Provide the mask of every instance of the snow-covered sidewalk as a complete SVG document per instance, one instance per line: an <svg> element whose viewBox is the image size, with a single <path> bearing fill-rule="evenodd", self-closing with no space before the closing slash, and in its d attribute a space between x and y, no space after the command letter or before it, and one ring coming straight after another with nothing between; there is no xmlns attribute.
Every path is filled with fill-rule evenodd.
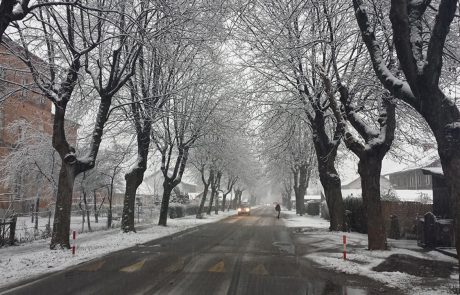
<svg viewBox="0 0 460 295"><path fill-rule="evenodd" d="M297 216L294 211L282 211L284 222L286 226L295 228L308 245L312 246L311 250L305 257L326 268L349 274L365 276L408 294L455 294L459 287L458 276L458 263L455 258L449 257L436 251L424 251L416 245L416 241L398 240L388 239L390 250L386 251L367 251L367 235L358 233L345 233L347 241L347 260L343 259L343 232L329 232L329 222L317 216Z"/></svg>
<svg viewBox="0 0 460 295"><path fill-rule="evenodd" d="M201 219L196 219L195 216L188 216L181 218L173 219L169 219L167 227L158 226L154 224L147 226L142 226L143 230L133 233L123 234L119 229L114 229L89 233L84 233L77 236L77 248L75 257L72 255L70 250L57 250L53 251L49 250L50 239L36 241L11 247L0 248L0 287L25 279L66 268L110 253L116 251L140 244L204 224L215 222L227 217L236 214L233 210L229 212L221 212L217 215L211 215Z"/></svg>

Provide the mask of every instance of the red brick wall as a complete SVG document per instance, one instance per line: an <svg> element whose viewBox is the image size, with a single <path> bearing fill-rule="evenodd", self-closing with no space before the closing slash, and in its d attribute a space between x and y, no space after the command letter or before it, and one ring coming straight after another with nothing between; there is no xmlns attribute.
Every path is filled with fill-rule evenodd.
<svg viewBox="0 0 460 295"><path fill-rule="evenodd" d="M419 202L404 202L382 201L382 212L384 217L387 234L390 228L390 220L391 215L396 215L399 220L401 235L403 237L409 235L413 232L414 228L415 222L417 215L421 217L428 212L432 212L432 204L423 204Z"/></svg>

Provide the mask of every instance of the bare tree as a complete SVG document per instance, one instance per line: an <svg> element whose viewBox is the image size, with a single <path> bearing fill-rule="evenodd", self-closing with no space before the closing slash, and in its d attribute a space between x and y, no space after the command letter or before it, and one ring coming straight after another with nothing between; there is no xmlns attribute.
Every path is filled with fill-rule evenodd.
<svg viewBox="0 0 460 295"><path fill-rule="evenodd" d="M411 106L424 117L434 134L437 144L443 170L455 205L456 233L456 242L457 252L460 256L460 184L458 180L460 176L460 112L454 101L446 95L441 86L441 78L443 67L443 59L449 58L443 56L449 43L448 34L453 21L458 1L452 0L442 0L436 9L434 18L430 16L427 10L431 5L431 1L391 1L389 16L392 24L394 46L401 73L394 73L386 66L382 45L377 39L372 23L363 1L359 0L353 0L356 17L363 39L369 53L375 73L382 85L396 97Z"/></svg>
<svg viewBox="0 0 460 295"><path fill-rule="evenodd" d="M243 40L251 46L244 53L251 58L245 58L245 63L255 71L270 81L274 93L285 93L285 103L297 105L299 101L306 117L310 123L317 160L319 177L324 190L331 217L330 222L330 230L343 230L345 225L344 220L344 211L341 190L341 181L335 165L338 149L343 132L343 126L335 120L329 107L328 98L324 94L322 82L317 70L318 66L323 68L330 69L333 53L330 47L324 42L327 31L327 24L323 21L323 8L318 1L295 1L273 0L268 4L256 1L252 5L256 7L250 10L255 12L242 17L244 26ZM335 3L333 9L337 9L340 3ZM347 22L340 18L336 21ZM293 103L292 96L298 101ZM261 83L266 87L266 83Z"/></svg>
<svg viewBox="0 0 460 295"><path fill-rule="evenodd" d="M70 213L74 179L77 175L94 167L102 137L104 126L108 118L113 97L126 82L133 73L133 65L137 58L139 47L128 38L127 31L135 35L139 27L131 25L134 20L126 17L126 4L118 8L117 3L107 2L100 3L98 13L88 13L81 9L73 9L68 6L61 10L57 10L50 6L40 8L37 17L39 24L35 31L40 30L43 37L47 58L46 64L37 65L37 60L28 49L29 42L26 33L34 28L22 29L18 27L19 36L25 49L21 57L29 68L37 86L44 95L53 102L55 109L52 140L53 146L60 155L62 162L59 180L52 238L50 246L52 250L57 246L69 248ZM66 138L66 111L79 79L79 72L83 67L92 80L97 93L100 98L90 145L85 156L77 157L75 148L70 145ZM112 14L103 10L109 9L120 8L121 13L116 13L116 21L110 21ZM127 41L131 43L128 51L125 50ZM99 49L97 54L90 54L95 48Z"/></svg>

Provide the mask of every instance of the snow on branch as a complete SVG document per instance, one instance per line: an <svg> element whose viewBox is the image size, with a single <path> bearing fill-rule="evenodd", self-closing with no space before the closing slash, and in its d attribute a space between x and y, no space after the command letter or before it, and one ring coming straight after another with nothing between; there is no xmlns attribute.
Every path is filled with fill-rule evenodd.
<svg viewBox="0 0 460 295"><path fill-rule="evenodd" d="M365 7L361 0L353 0L356 17L362 36L364 42L369 52L374 70L377 76L387 90L388 90L395 96L401 99L418 110L420 109L420 102L414 95L408 83L399 79L393 75L385 64L382 51L378 42L377 41Z"/></svg>

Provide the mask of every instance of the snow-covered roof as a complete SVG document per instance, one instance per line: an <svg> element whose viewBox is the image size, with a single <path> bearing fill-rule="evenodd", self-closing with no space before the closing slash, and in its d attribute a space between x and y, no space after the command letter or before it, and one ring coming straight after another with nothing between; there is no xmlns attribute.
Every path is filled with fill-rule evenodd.
<svg viewBox="0 0 460 295"><path fill-rule="evenodd" d="M404 172L408 172L420 169L430 168L432 167L436 167L440 165L439 160L440 162L439 157L437 153L437 151L431 153L429 153L421 159L415 164L411 165L406 168L405 169L384 174L384 176L387 176L392 174L396 174Z"/></svg>
<svg viewBox="0 0 460 295"><path fill-rule="evenodd" d="M422 196L424 201L432 202L433 198L433 191L431 190L394 190L394 192L398 198L402 201L408 201L417 202L422 201ZM361 197L362 193L360 189L342 189L342 194L343 198L350 197Z"/></svg>
<svg viewBox="0 0 460 295"><path fill-rule="evenodd" d="M317 195L312 195L308 194L304 196L304 200L321 200L321 195L315 194ZM292 195L291 197L291 201L295 201L295 195Z"/></svg>

